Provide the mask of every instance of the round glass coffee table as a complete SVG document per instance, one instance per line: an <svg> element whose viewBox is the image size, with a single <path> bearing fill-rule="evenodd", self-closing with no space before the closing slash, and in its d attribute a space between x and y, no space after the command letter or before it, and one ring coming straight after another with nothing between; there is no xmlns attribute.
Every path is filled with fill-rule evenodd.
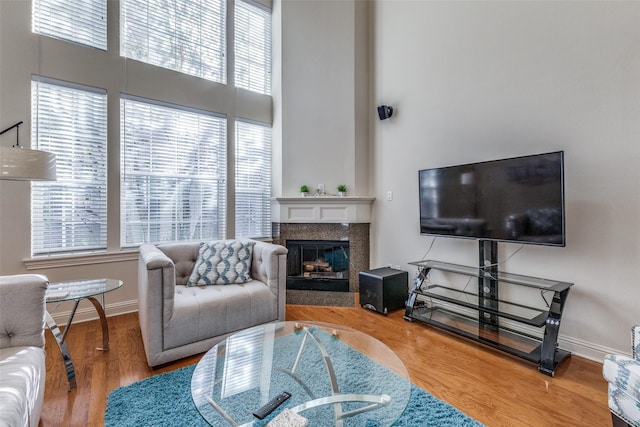
<svg viewBox="0 0 640 427"><path fill-rule="evenodd" d="M196 366L191 383L192 398L201 415L210 425L253 426L264 426L286 408L309 420L311 426L364 426L370 423L377 426L390 426L403 412L409 399L411 386L406 368L397 355L385 345L373 337L350 328L338 325L297 321L267 324L241 331L230 336L207 352ZM280 392L288 392L292 396L261 421L252 414Z"/></svg>

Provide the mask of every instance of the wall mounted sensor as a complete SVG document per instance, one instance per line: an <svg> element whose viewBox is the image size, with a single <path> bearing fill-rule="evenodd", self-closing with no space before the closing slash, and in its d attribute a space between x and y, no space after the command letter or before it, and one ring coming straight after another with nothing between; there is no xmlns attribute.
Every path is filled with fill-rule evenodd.
<svg viewBox="0 0 640 427"><path fill-rule="evenodd" d="M377 107L377 109L378 115L380 120L384 120L392 116L393 114L393 108L390 106L382 105Z"/></svg>

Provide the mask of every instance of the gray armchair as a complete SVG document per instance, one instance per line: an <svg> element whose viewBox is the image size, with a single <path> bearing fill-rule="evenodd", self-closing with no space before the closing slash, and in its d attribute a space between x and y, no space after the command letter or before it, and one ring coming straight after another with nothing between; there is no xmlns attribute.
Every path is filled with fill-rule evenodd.
<svg viewBox="0 0 640 427"><path fill-rule="evenodd" d="M248 283L186 287L187 282L195 266L199 250L199 243L177 243L158 245L146 244L141 246L139 252L139 272L138 283L140 327L148 365L154 367L182 358L207 351L214 345L230 334L243 329L265 323L285 320L286 290L286 259L287 249L279 245L256 241L253 249L250 279Z"/></svg>
<svg viewBox="0 0 640 427"><path fill-rule="evenodd" d="M22 275L0 276L0 426L38 426L44 399L45 375L46 371L44 347L45 305L45 294L48 284L47 278L41 275L26 274Z"/></svg>

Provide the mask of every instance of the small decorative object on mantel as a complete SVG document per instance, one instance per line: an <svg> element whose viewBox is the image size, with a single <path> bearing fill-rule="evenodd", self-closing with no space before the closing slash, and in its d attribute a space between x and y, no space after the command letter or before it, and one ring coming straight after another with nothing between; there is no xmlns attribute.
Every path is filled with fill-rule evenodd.
<svg viewBox="0 0 640 427"><path fill-rule="evenodd" d="M300 192L302 197L307 197L309 193L309 187L306 185L302 185L300 188Z"/></svg>
<svg viewBox="0 0 640 427"><path fill-rule="evenodd" d="M347 189L346 185L342 184L341 184L337 186L338 194L339 197L343 197L346 196Z"/></svg>

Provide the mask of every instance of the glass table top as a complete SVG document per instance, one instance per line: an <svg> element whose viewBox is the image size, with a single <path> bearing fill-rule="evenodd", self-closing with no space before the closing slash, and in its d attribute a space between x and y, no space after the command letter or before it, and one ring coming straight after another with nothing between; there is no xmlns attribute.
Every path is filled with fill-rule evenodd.
<svg viewBox="0 0 640 427"><path fill-rule="evenodd" d="M102 278L102 279L77 280L58 282L50 282L46 292L46 302L60 302L81 299L103 294L117 289L124 285L122 281L115 279Z"/></svg>
<svg viewBox="0 0 640 427"><path fill-rule="evenodd" d="M383 343L364 333L339 325L298 321L267 324L241 331L227 338L206 353L196 367L191 382L192 398L203 418L211 425L252 426L264 426L286 408L310 420L311 426L362 426L366 425L389 426L403 413L409 399L411 387L407 370L397 355ZM291 397L262 421L254 417L252 413L282 391L290 393Z"/></svg>

